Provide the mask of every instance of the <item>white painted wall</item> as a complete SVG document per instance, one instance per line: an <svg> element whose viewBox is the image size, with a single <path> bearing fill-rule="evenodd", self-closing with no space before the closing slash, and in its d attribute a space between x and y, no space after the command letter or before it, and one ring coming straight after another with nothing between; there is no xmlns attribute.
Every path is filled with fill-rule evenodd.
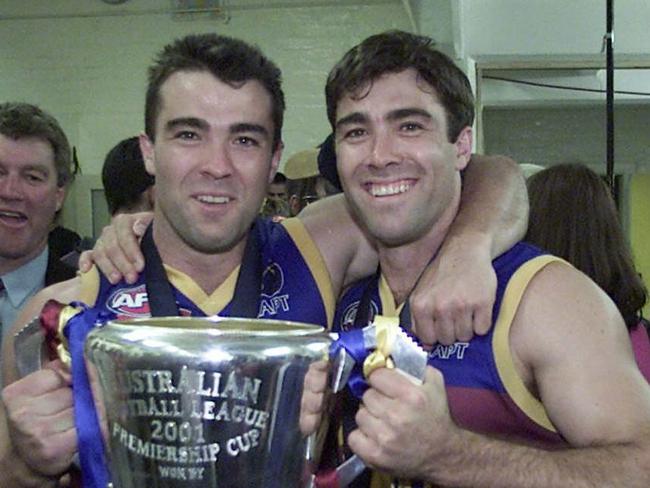
<svg viewBox="0 0 650 488"><path fill-rule="evenodd" d="M606 28L605 17L606 0L458 0L462 10L464 40L467 54L473 56L484 54L500 54L599 53ZM615 47L618 52L647 53L650 47L650 32L648 21L650 17L650 3L646 0L615 0Z"/></svg>

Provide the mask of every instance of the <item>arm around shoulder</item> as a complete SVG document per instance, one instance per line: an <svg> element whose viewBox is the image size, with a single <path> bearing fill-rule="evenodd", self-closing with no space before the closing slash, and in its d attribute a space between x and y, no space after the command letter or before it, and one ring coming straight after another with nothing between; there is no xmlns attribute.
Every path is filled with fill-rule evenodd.
<svg viewBox="0 0 650 488"><path fill-rule="evenodd" d="M513 160L504 156L489 156L473 154L464 174L460 210L447 236L446 242L460 237L464 239L473 235L481 235L485 237L493 259L507 250L525 235L528 222L528 202L527 191L523 175L517 163Z"/></svg>
<svg viewBox="0 0 650 488"><path fill-rule="evenodd" d="M378 261L376 250L359 225L352 216L343 194L337 194L320 200L304 208L298 216L314 241L324 259L337 293L344 287L376 271Z"/></svg>
<svg viewBox="0 0 650 488"><path fill-rule="evenodd" d="M527 191L520 169L514 161L506 157L473 155L464 173L460 208L434 261L428 266L411 296L410 303L414 327L419 338L426 344L440 343L451 344L458 340L468 341L475 334L485 334L491 326L492 309L496 292L496 278L491 261L510 248L525 235L528 216Z"/></svg>

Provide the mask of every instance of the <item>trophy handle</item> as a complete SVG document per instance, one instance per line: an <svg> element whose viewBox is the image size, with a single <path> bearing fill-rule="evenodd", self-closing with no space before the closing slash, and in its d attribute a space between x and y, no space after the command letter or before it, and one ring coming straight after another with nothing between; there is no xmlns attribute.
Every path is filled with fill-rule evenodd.
<svg viewBox="0 0 650 488"><path fill-rule="evenodd" d="M59 357L69 370L71 364L71 359L67 339L62 331L70 318L77 314L81 310L70 305L66 305L54 300L49 300L44 306L40 314L18 331L14 337L14 352L17 372L21 378L42 368L43 358L51 360Z"/></svg>

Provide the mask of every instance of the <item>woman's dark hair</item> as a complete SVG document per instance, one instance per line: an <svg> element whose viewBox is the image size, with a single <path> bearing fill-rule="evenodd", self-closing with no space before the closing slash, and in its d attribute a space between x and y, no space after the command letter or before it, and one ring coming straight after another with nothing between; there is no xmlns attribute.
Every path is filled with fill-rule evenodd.
<svg viewBox="0 0 650 488"><path fill-rule="evenodd" d="M615 203L608 187L600 176L582 164L571 163L557 165L538 172L528 179L528 188L530 204L529 228L526 240L566 260L590 277L610 296L617 306L629 328L637 324L647 299L647 290L640 276L635 269L631 251L621 228Z"/></svg>

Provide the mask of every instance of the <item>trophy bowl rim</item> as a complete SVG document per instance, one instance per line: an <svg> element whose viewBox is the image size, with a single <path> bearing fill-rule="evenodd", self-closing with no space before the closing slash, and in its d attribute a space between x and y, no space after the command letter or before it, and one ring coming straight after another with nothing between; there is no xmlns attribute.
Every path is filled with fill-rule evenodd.
<svg viewBox="0 0 650 488"><path fill-rule="evenodd" d="M148 327L159 331L163 330L173 332L186 333L197 332L232 337L263 336L273 337L277 336L288 337L314 336L326 333L325 327L314 324L282 320L257 318L253 319L245 318L223 317L215 315L204 317L189 316L185 317L151 317L123 318L110 320L104 326L128 329L136 327L140 330Z"/></svg>

